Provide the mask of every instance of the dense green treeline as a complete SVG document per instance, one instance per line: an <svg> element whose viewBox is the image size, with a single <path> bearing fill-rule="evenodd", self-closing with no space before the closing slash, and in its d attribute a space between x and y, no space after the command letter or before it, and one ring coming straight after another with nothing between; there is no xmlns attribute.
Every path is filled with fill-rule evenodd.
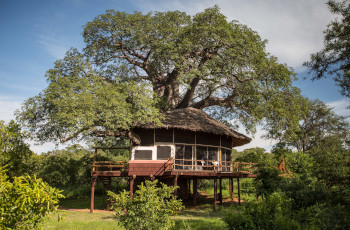
<svg viewBox="0 0 350 230"><path fill-rule="evenodd" d="M255 191L255 195L257 199L246 202L240 207L227 214L225 221L228 225L230 229L349 229L350 223L350 150L340 139L333 136L328 136L323 139L322 144L315 146L309 151L305 152L299 151L293 151L280 144L275 146L271 153L266 153L262 148L248 149L238 155L237 160L257 162L259 165L258 176L253 183ZM277 167L282 157L285 159L285 167L289 173L281 173Z"/></svg>

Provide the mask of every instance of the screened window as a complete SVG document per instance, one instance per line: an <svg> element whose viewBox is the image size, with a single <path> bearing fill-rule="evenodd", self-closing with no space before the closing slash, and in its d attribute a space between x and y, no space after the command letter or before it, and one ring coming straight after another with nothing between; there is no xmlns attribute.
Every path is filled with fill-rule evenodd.
<svg viewBox="0 0 350 230"><path fill-rule="evenodd" d="M227 167L222 167L222 171L231 171L231 167L228 166L232 166L231 160L232 160L231 154L231 150L226 149L222 149L221 154L222 152L222 160L221 158L222 162L222 165Z"/></svg>
<svg viewBox="0 0 350 230"><path fill-rule="evenodd" d="M169 146L157 146L157 160L169 160L167 159L171 158L171 147Z"/></svg>
<svg viewBox="0 0 350 230"><path fill-rule="evenodd" d="M175 158L175 164L180 164L175 166L176 169L183 169L188 170L192 169L193 161L193 150L192 146L176 145Z"/></svg>
<svg viewBox="0 0 350 230"><path fill-rule="evenodd" d="M135 154L134 159L137 160L152 160L152 150L135 150Z"/></svg>
<svg viewBox="0 0 350 230"><path fill-rule="evenodd" d="M196 153L197 161L198 159L197 164L202 166L202 170L212 170L214 169L213 165L218 164L218 148L216 147L211 147L197 146Z"/></svg>

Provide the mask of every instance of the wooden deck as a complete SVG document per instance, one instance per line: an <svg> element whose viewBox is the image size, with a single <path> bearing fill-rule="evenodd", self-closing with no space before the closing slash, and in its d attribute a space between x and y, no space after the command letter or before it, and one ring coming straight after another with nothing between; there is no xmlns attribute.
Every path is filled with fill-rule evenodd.
<svg viewBox="0 0 350 230"><path fill-rule="evenodd" d="M166 161L162 160L132 160L128 162L124 161L93 161L91 176L95 177L106 176L117 177L140 176L153 177L172 176L191 177L212 178L247 178L256 177L256 163L236 162L228 161L222 162L206 160L194 160L170 159Z"/></svg>
<svg viewBox="0 0 350 230"><path fill-rule="evenodd" d="M237 178L237 188L238 204L240 204L240 178L253 178L257 176L255 172L257 168L257 165L253 163L239 162L234 162L230 161L222 162L206 160L194 160L171 159L167 160L132 160L128 162L124 161L118 161L114 162L110 161L94 161L92 164L92 170L91 174L92 178L90 212L94 212L94 200L95 186L96 182L105 180L108 182L104 185L109 191L111 188L112 177L129 177L130 198L134 197L133 196L135 181L138 178L147 178L152 179L158 178L172 181L174 187L179 186L178 181L187 181L184 188L188 189L186 193L190 193L192 183L192 193L193 207L196 207L196 198L193 194L197 194L197 181L201 179L209 179L213 180L214 190L214 209L216 209L217 201L217 197L222 205L222 195L218 196L217 189L221 189L219 194L222 194L222 179L229 179L230 193L231 200L233 197L233 178ZM174 190L174 195L177 196L177 191L182 188L180 183L180 188ZM217 181L219 181L219 186L217 185ZM110 207L108 203L107 208Z"/></svg>

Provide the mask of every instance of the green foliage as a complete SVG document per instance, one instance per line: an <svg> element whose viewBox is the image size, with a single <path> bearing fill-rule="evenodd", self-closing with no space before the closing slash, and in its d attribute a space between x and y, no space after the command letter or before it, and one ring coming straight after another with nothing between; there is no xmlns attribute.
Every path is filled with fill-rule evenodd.
<svg viewBox="0 0 350 230"><path fill-rule="evenodd" d="M313 166L314 160L309 154L299 151L297 152L290 152L286 154L285 154L284 158L285 158L286 169L290 171L291 174L295 174L297 176L309 177L312 176L313 172Z"/></svg>
<svg viewBox="0 0 350 230"><path fill-rule="evenodd" d="M174 191L174 187L160 183L160 186L157 186L158 181L147 181L139 186L132 199L130 199L129 192L125 191L117 195L109 191L108 194L113 202L113 209L117 212L117 216L121 224L127 229L136 229L140 230L145 229L147 230L152 229L171 229L174 225L174 220L170 219L170 216L175 215L177 211L181 210L183 208L180 200L178 200L172 195Z"/></svg>
<svg viewBox="0 0 350 230"><path fill-rule="evenodd" d="M41 178L46 182L53 186L63 189L70 188L76 188L77 192L75 196L79 196L79 191L81 188L84 196L84 186L90 184L91 178L91 172L92 168L91 165L94 155L92 151L79 145L74 145L61 150L50 151L39 156L41 163L41 167L36 172L37 176ZM107 150L105 151L99 150L97 160L102 161L111 161L128 160L128 152L117 150Z"/></svg>
<svg viewBox="0 0 350 230"><path fill-rule="evenodd" d="M119 77L112 79L107 79L103 76L103 72L93 69L93 64L75 49L71 49L67 53L64 59L56 61L54 68L46 72L47 80L49 84L47 88L37 96L28 99L24 104L21 111L17 111L17 119L35 135L36 140L41 141L59 141L63 142L79 138L86 138L90 136L114 136L123 135L127 137L128 133L122 133L122 131L128 130L137 123L142 124L152 122L159 122L158 117L158 109L154 108L157 101L148 85L144 83L137 83L131 80L126 82Z"/></svg>
<svg viewBox="0 0 350 230"><path fill-rule="evenodd" d="M304 101L299 89L292 86L294 74L291 68L278 62L277 58L269 54L265 48L266 42L256 32L237 21L229 22L216 5L191 17L185 13L177 11L141 13L141 12L128 13L110 10L85 25L83 35L86 45L81 53L74 49L69 50L63 60L56 61L54 68L47 71L48 87L37 96L27 100L18 114L18 120L24 125L41 141L54 140L66 141L81 137L96 136L129 136L135 124L142 124L152 122L159 124L158 113L173 109L190 107L204 109L218 119L230 123L234 117L253 132L256 125L266 119L268 129L282 129L287 125L297 127L300 114L304 107Z"/></svg>
<svg viewBox="0 0 350 230"><path fill-rule="evenodd" d="M291 218L292 214L291 206L292 200L287 197L282 193L275 192L259 203L257 202L251 202L243 203L243 209L239 212L230 212L225 216L224 220L227 225L229 229L287 229L293 230L296 229L302 229L299 223Z"/></svg>
<svg viewBox="0 0 350 230"><path fill-rule="evenodd" d="M305 99L306 104L303 115L300 117L298 130L293 126L286 126L284 130L278 130L275 132L270 132L266 137L277 139L282 143L293 148L297 148L297 150L305 152L311 150L314 146L322 144L325 138L330 136L334 136L346 143L349 143L349 132L350 126L345 117L337 115L330 107L320 100L313 100Z"/></svg>
<svg viewBox="0 0 350 230"><path fill-rule="evenodd" d="M244 162L249 162L261 164L273 164L273 162L272 155L266 152L266 150L262 148L249 148L251 149L246 149L239 154L235 161Z"/></svg>
<svg viewBox="0 0 350 230"><path fill-rule="evenodd" d="M278 168L274 168L266 165L259 165L258 171L257 172L258 176L256 177L254 181L254 185L257 197L258 196L263 196L265 197L269 195L278 190L280 184L283 179L280 175Z"/></svg>
<svg viewBox="0 0 350 230"><path fill-rule="evenodd" d="M342 141L336 137L332 136L325 138L323 142L317 146L316 146L310 151L310 155L312 156L314 163L313 171L318 180L324 182L328 187L335 186L349 186L350 182L350 150L346 148L345 149Z"/></svg>
<svg viewBox="0 0 350 230"><path fill-rule="evenodd" d="M331 12L336 15L336 19L332 21L324 32L324 48L320 51L311 55L311 60L303 65L309 67L311 73L313 73L312 79L314 80L326 77L333 77L333 78L339 86L343 95L350 97L350 40L349 36L350 32L350 1L346 0L338 2L338 1L331 0L327 3Z"/></svg>
<svg viewBox="0 0 350 230"><path fill-rule="evenodd" d="M63 187L74 186L78 187L84 185L89 184L91 179L91 163L93 159L93 154L92 152L77 145L75 145L62 150L56 150L45 153L41 155L42 159L42 167L37 175L52 186L63 188Z"/></svg>
<svg viewBox="0 0 350 230"><path fill-rule="evenodd" d="M9 181L7 176L2 168L0 168L0 225L1 229L31 229L39 227L43 220L47 216L52 212L57 210L59 198L62 198L61 191L51 187L40 179L28 176L14 177L12 182Z"/></svg>
<svg viewBox="0 0 350 230"><path fill-rule="evenodd" d="M6 164L7 168L9 177L19 176L30 172L32 166L29 161L33 153L29 148L28 144L24 142L25 135L21 131L19 125L12 121L6 125L4 121L0 121L0 167L4 167Z"/></svg>

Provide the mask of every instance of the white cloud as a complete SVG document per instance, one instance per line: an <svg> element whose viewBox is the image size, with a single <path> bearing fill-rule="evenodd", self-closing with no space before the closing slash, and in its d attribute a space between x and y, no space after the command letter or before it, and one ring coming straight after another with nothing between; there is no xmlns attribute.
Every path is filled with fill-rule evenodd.
<svg viewBox="0 0 350 230"><path fill-rule="evenodd" d="M8 122L15 119L14 112L16 110L21 108L21 105L24 99L22 98L14 97L0 96L0 120L5 120L3 121Z"/></svg>
<svg viewBox="0 0 350 230"><path fill-rule="evenodd" d="M60 144L56 145L55 143L50 142L42 144L35 143L34 141L26 141L26 143L30 145L30 149L37 154L46 153L44 152L52 151L58 149L63 149L69 146L69 144Z"/></svg>
<svg viewBox="0 0 350 230"><path fill-rule="evenodd" d="M334 112L339 115L344 116L350 116L350 109L346 108L349 106L350 106L350 102L349 99L343 99L335 101L331 102L329 102L326 104L333 108Z"/></svg>
<svg viewBox="0 0 350 230"><path fill-rule="evenodd" d="M256 147L263 148L267 151L270 152L273 146L273 145L277 143L277 141L275 140L265 139L261 137L267 133L261 128L263 127L259 126L258 125L256 134L254 136L246 135L253 139L252 140L250 143L239 147L235 147L236 150L241 151L246 150L244 149L254 148ZM242 128L241 127L238 131L238 132L245 134L245 130Z"/></svg>
<svg viewBox="0 0 350 230"><path fill-rule="evenodd" d="M236 148L238 151L242 151L246 149L257 147L263 148L268 151L271 151L272 147L278 142L275 140L266 139L262 138L262 136L267 133L261 128L263 127L259 126L256 133L253 137L251 135L252 140L250 143ZM326 104L331 107L332 107L335 113L342 116L350 116L350 109L346 108L350 105L350 103L349 99L342 99L337 101L329 102ZM241 133L245 134L245 130L241 127L238 131Z"/></svg>
<svg viewBox="0 0 350 230"><path fill-rule="evenodd" d="M237 0L194 0L190 1L186 0L168 1L162 1L137 1L138 5L142 5L142 11L158 11L177 10L184 11L192 15L196 13L201 12L206 8L214 6L216 3L221 8L221 12L230 20L237 20L258 32L261 37L268 40L267 49L270 53L279 58L280 62L285 63L297 69L301 67L302 63L308 60L311 54L323 48L323 31L334 16L329 11L326 5L326 0L307 0L309 1L299 0L290 1L284 0L251 0L247 1Z"/></svg>

